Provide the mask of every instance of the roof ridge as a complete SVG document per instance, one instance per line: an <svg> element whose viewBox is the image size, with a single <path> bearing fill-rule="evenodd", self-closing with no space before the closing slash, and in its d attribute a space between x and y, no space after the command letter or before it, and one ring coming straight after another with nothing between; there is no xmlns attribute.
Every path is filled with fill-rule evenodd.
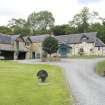
<svg viewBox="0 0 105 105"><path fill-rule="evenodd" d="M96 33L97 35L97 32L87 32L85 33L78 33L72 34L60 35L54 37L66 36L75 35L89 34L92 33Z"/></svg>
<svg viewBox="0 0 105 105"><path fill-rule="evenodd" d="M5 34L1 33L0 32L0 36L4 36L9 37L10 35Z"/></svg>
<svg viewBox="0 0 105 105"><path fill-rule="evenodd" d="M40 36L49 35L51 34L44 34L40 35L41 34L37 35L33 35L28 37L36 36Z"/></svg>

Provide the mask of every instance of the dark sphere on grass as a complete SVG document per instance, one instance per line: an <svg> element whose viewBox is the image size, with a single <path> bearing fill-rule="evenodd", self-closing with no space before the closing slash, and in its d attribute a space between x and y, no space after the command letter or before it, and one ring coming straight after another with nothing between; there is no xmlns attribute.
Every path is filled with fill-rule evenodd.
<svg viewBox="0 0 105 105"><path fill-rule="evenodd" d="M43 70L39 70L41 71L38 71L37 76L39 80L40 78L42 82L46 82L45 81L48 76L48 75L47 71Z"/></svg>

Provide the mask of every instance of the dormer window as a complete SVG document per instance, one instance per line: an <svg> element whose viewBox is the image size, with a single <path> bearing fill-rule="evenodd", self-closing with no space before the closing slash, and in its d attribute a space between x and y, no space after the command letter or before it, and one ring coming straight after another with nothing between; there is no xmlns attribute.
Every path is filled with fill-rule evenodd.
<svg viewBox="0 0 105 105"><path fill-rule="evenodd" d="M81 37L82 42L86 42L88 39L88 37L84 35Z"/></svg>
<svg viewBox="0 0 105 105"><path fill-rule="evenodd" d="M87 37L84 37L81 39L86 40L87 40Z"/></svg>

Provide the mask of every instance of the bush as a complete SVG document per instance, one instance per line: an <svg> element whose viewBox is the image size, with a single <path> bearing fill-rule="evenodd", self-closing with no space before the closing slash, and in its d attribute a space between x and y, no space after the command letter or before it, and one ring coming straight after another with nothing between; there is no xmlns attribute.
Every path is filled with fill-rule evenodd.
<svg viewBox="0 0 105 105"><path fill-rule="evenodd" d="M42 46L44 51L51 55L52 54L57 52L58 48L58 40L57 40L53 37L50 36L48 37L43 41Z"/></svg>

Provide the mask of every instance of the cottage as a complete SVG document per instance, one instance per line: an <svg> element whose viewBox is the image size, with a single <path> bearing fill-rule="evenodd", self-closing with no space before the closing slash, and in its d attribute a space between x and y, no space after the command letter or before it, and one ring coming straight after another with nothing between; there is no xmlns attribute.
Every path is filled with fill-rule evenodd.
<svg viewBox="0 0 105 105"><path fill-rule="evenodd" d="M81 55L89 55L87 56L91 55L104 56L105 54L105 44L98 38L97 37L97 32L88 32L90 33L85 33L75 34L65 35L57 36L51 35L54 37L58 40L59 44L59 48L57 54L58 56L63 57L67 57ZM40 35L36 36L32 36L28 38L31 40L32 44L32 57L30 58L35 59L36 59L41 57L43 51L42 48L42 43L46 37L50 36L48 35Z"/></svg>
<svg viewBox="0 0 105 105"><path fill-rule="evenodd" d="M97 33L95 32L91 32L89 33L73 34L68 35L56 36L55 38L59 41L59 45L60 45L58 54L61 56L68 56L83 55L98 55L100 56L105 55L105 44L98 38L97 37Z"/></svg>
<svg viewBox="0 0 105 105"><path fill-rule="evenodd" d="M11 35L13 36L8 35L0 34L0 56L2 56L6 59L40 59L42 56L43 51L42 48L42 42L49 36L48 34L44 35L40 35L23 37L20 35ZM90 33L85 33L75 34L65 35L57 36L51 35L54 37L58 40L59 44L59 48L57 52L57 55L61 57L67 57L79 55L91 55L104 56L105 54L105 44L98 38L97 37L97 33L95 32L88 32Z"/></svg>
<svg viewBox="0 0 105 105"><path fill-rule="evenodd" d="M3 58L7 60L18 59L25 59L25 56L27 55L25 55L27 51L26 47L25 46L25 42L23 38L19 35L11 35L13 36L8 35L0 34L0 56L1 56L5 57Z"/></svg>

